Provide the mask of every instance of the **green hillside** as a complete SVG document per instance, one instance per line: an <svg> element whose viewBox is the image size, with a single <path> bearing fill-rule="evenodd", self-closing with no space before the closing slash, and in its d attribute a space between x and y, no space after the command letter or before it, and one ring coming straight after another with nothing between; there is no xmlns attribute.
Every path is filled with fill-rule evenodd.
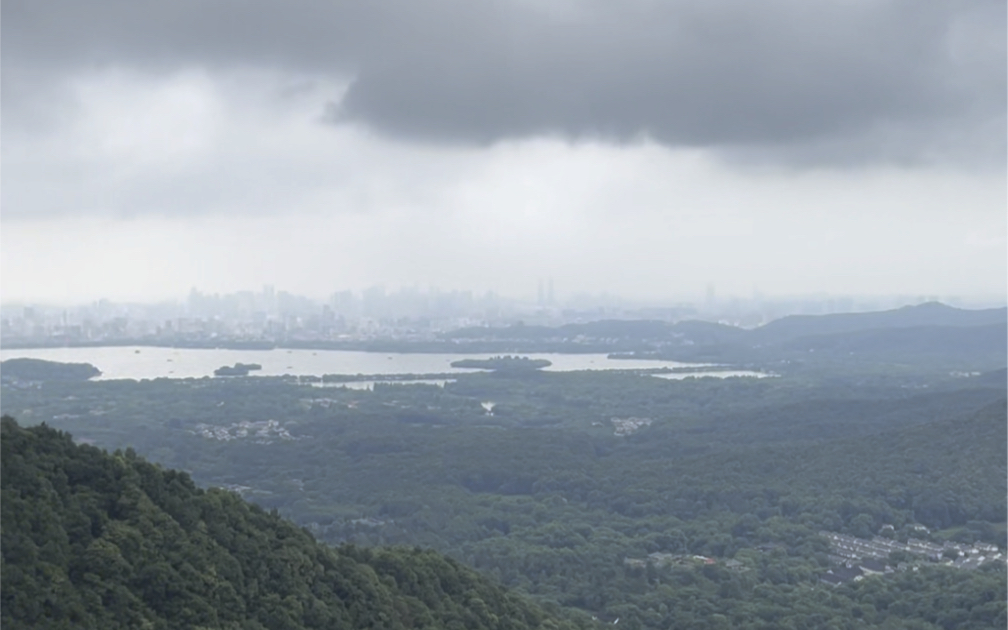
<svg viewBox="0 0 1008 630"><path fill-rule="evenodd" d="M494 628L509 629L570 627L453 561L427 550L332 548L319 544L304 530L225 491L198 489L186 474L162 469L128 451L111 455L92 446L75 445L68 434L44 426L23 429L10 417L2 418L2 591L0 613L4 630L23 628L153 628L299 629L304 628Z"/></svg>

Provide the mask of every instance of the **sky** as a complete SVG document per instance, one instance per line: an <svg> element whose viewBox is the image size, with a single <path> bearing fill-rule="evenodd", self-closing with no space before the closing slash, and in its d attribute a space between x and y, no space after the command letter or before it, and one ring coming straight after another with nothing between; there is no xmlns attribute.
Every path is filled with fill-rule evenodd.
<svg viewBox="0 0 1008 630"><path fill-rule="evenodd" d="M6 301L152 300L184 297L192 286L209 293L253 289L265 284L318 298L375 284L466 289L532 297L541 278L553 278L559 296L604 292L649 301L700 296L711 283L720 295L830 293L1004 296L1008 282L1006 146L1006 4L1002 1L836 0L802 1L558 0L199 0L4 0L0 14L0 299Z"/></svg>

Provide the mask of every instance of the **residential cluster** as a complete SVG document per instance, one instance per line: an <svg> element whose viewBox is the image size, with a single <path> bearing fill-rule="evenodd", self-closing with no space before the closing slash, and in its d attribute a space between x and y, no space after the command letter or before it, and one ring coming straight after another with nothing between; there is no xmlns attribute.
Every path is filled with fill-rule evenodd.
<svg viewBox="0 0 1008 630"><path fill-rule="evenodd" d="M652 425L653 420L649 418L631 417L623 418L614 417L609 420L614 428L614 435L619 436L626 436L637 432L643 427Z"/></svg>
<svg viewBox="0 0 1008 630"><path fill-rule="evenodd" d="M682 566L707 565L716 564L716 559L700 555L684 554L676 554L660 552L649 553L646 558L624 558L624 565L635 568L644 568L649 565L659 568L674 566Z"/></svg>
<svg viewBox="0 0 1008 630"><path fill-rule="evenodd" d="M650 565L656 568L662 568L674 566L685 567L693 567L719 564L732 571L739 573L743 573L749 570L742 562L734 559L720 560L702 555L688 554L677 554L662 552L654 552L643 558L624 558L624 565L633 568L645 568Z"/></svg>
<svg viewBox="0 0 1008 630"><path fill-rule="evenodd" d="M256 443L268 444L278 440L291 440L295 439L279 421L271 419L263 421L250 421L244 420L225 426L198 424L190 433L209 439L224 441L243 439L254 439Z"/></svg>
<svg viewBox="0 0 1008 630"><path fill-rule="evenodd" d="M1005 554L996 545L980 542L970 544L951 542L938 543L912 538L905 542L880 536L867 539L821 530L820 535L830 541L830 559L835 565L822 578L823 582L835 585L861 579L868 575L890 573L901 570L917 570L922 561L969 570L991 562L1006 562ZM902 556L901 560L893 559Z"/></svg>

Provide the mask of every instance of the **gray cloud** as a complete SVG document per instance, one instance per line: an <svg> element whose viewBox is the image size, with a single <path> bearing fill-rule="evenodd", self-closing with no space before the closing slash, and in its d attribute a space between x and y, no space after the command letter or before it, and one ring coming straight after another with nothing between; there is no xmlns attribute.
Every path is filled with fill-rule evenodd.
<svg viewBox="0 0 1008 630"><path fill-rule="evenodd" d="M773 159L796 163L902 161L947 161L1001 165L1005 158L1006 69L1005 2L984 0L938 3L910 0L825 2L716 0L704 3L650 0L562 2L426 0L227 2L223 0L156 2L120 0L6 0L3 5L2 36L5 109L27 91L22 82L108 64L167 70L191 64L215 67L265 67L353 78L343 98L329 108L328 120L357 122L393 136L429 142L479 144L542 135L625 142L647 137L668 146L711 147L741 159Z"/></svg>

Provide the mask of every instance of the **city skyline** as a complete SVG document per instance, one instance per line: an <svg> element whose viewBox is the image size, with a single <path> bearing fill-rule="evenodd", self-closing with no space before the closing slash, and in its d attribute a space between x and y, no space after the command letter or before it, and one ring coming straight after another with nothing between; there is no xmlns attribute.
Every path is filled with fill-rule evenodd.
<svg viewBox="0 0 1008 630"><path fill-rule="evenodd" d="M492 299L539 307L547 306L558 307L570 302L593 300L614 306L649 307L743 303L812 301L852 303L862 302L870 304L871 308L910 305L926 302L940 302L965 308L985 308L1005 305L1008 299L1004 294L991 293L971 294L915 292L911 291L868 293L833 293L822 291L803 293L769 293L754 287L748 292L734 293L720 291L715 283L707 283L699 291L641 298L634 298L607 291L562 292L552 282L552 278L545 277L537 280L527 291L513 294L463 287L456 288L414 284L395 285L381 283L355 288L342 287L313 294L301 294L281 286L265 283L256 288L246 287L231 291L214 291L194 285L184 292L153 299L119 299L109 296L96 296L79 300L0 299L0 308L9 309L36 307L55 309L89 307L100 303L139 306L184 305L195 295L223 298L246 295L260 295L266 290L319 304L331 304L342 295L350 295L358 299L379 290L387 295L468 295L474 299Z"/></svg>

